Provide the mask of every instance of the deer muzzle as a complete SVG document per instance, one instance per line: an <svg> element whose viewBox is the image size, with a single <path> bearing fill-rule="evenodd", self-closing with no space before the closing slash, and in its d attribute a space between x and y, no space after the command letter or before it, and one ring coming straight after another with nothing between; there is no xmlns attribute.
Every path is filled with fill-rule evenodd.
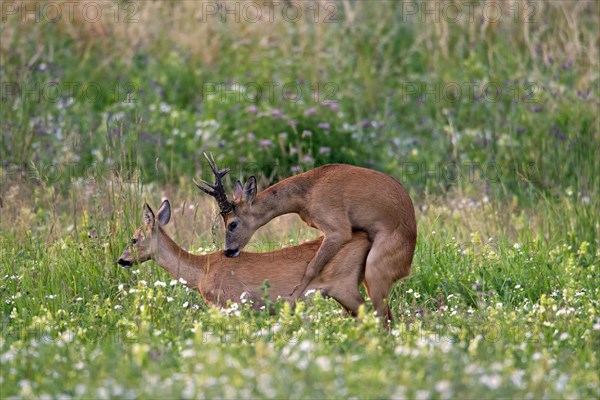
<svg viewBox="0 0 600 400"><path fill-rule="evenodd" d="M240 252L239 248L234 248L236 249L226 249L224 252L225 256L228 257L236 257L238 256Z"/></svg>
<svg viewBox="0 0 600 400"><path fill-rule="evenodd" d="M125 260L122 258L118 258L120 259L116 262L121 266L127 268L128 268L132 265L131 261Z"/></svg>

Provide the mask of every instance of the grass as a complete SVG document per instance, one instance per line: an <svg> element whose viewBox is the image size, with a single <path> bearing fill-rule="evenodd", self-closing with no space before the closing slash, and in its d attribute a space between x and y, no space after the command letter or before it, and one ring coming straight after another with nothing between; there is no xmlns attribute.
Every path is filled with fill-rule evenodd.
<svg viewBox="0 0 600 400"><path fill-rule="evenodd" d="M598 249L588 242L575 240L576 245L534 238L541 229L524 218L514 224L519 233L515 243L506 236L490 237L482 230L473 231L468 240L453 236L467 231L465 219L488 219L487 231L501 232L503 221L494 221L495 206L478 204L455 211L440 204L419 215L421 231L413 276L395 288L391 304L398 321L390 334L381 331L369 307L355 320L344 315L335 301L318 298L292 313L284 304L273 317L252 311L245 304L233 305L224 313L206 306L197 293L186 289L151 262L127 272L114 264L126 243L137 216L126 218L88 215L99 235L89 239L83 225L78 236L68 234L51 243L37 240L31 229L18 239L15 235L2 235L4 257L2 282L3 300L2 395L95 397L102 396L313 397L317 396L402 397L593 397L597 390L598 341L600 337L598 306ZM173 213L178 229L172 232L181 244L189 240L204 251L211 249L210 214L193 221L194 210L180 206L184 199L194 197L191 187L169 196L180 204ZM314 234L295 220L274 222L278 240L293 236L286 231L298 231L300 240ZM201 202L200 211L211 208L208 202ZM93 200L76 199L83 204L93 204ZM147 194L157 204L157 194ZM191 226L201 225L196 234Z"/></svg>
<svg viewBox="0 0 600 400"><path fill-rule="evenodd" d="M1 397L187 397L529 398L599 398L600 298L599 202L598 35L597 2L531 2L534 20L513 19L514 2L499 2L506 18L432 22L421 15L410 16L401 2L335 2L337 22L325 24L306 17L296 24L277 17L273 23L222 22L216 17L205 20L197 2L138 2L115 18L92 23L78 14L55 23L29 20L2 8L1 44L0 243ZM345 315L334 301L317 296L292 312L282 303L273 316L255 312L243 301L223 311L208 307L197 294L173 280L152 261L128 271L114 264L139 224L144 200L156 208L166 196L173 204L173 221L167 230L179 244L197 253L215 251L223 241L223 228L212 201L201 196L190 180L209 174L200 154L213 150L220 165L232 166L231 179L257 174L261 188L284 177L328 162L345 162L386 171L403 181L415 202L419 234L412 276L394 287L390 301L396 321L391 332L382 332L369 304L355 320ZM319 235L292 215L274 220L253 237L258 248L268 242L287 247ZM272 96L252 97L253 83L265 90L265 82L291 83L316 96L293 102L282 90ZM78 82L81 88L100 87L95 99L82 88L69 96L65 83ZM124 23L128 11L133 11L140 22ZM473 96L464 95L470 83L477 86ZM52 99L52 82L63 89ZM329 3L321 2L321 19Z"/></svg>

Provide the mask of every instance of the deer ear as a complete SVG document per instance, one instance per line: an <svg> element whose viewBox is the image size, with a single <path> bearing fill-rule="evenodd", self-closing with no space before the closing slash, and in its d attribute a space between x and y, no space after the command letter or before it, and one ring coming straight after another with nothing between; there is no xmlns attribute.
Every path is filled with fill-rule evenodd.
<svg viewBox="0 0 600 400"><path fill-rule="evenodd" d="M158 221L161 226L167 225L170 220L171 216L171 208L170 203L168 199L165 199L161 205L161 206L158 211Z"/></svg>
<svg viewBox="0 0 600 400"><path fill-rule="evenodd" d="M237 203L241 201L242 199L243 188L241 182L238 180L235 185L234 192L234 201Z"/></svg>
<svg viewBox="0 0 600 400"><path fill-rule="evenodd" d="M142 221L144 225L153 228L154 226L155 220L155 216L152 210L149 205L145 202L143 209Z"/></svg>
<svg viewBox="0 0 600 400"><path fill-rule="evenodd" d="M251 205L254 200L257 193L257 187L256 178L252 175L247 181L244 187L243 193L244 201Z"/></svg>

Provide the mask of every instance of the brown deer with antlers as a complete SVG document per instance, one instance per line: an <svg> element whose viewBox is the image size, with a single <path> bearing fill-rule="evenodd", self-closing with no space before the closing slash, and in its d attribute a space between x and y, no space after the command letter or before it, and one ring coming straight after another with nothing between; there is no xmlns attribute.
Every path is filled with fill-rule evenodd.
<svg viewBox="0 0 600 400"><path fill-rule="evenodd" d="M171 207L169 201L164 200L156 217L152 209L145 203L142 216L142 226L136 230L132 239L117 262L120 266L127 267L153 259L175 279L184 279L188 287L197 289L208 303L225 308L229 300L239 303L241 294L246 293L256 309L264 304L261 288L266 280L270 285L268 292L269 298L273 301L290 293L304 274L307 265L314 256L323 241L322 237L300 245L266 253L241 253L238 258L224 257L222 251L206 255L192 255L176 244L162 228L169 223L171 216ZM367 254L371 244L365 232L355 232L351 239L325 267L319 277L311 282L309 289L319 290L325 295L333 298L352 314L356 316L359 306L365 302L358 289L364 277L364 267Z"/></svg>
<svg viewBox="0 0 600 400"><path fill-rule="evenodd" d="M323 268L353 237L353 231L365 231L372 243L366 262L365 275L365 286L378 314L386 324L393 319L387 300L389 290L396 281L409 275L417 238L416 220L413 204L407 192L397 180L381 172L345 164L331 164L285 179L257 194L256 178L251 176L243 187L239 180L235 186L233 203L227 199L221 180L229 170L218 170L212 158L205 155L216 178L214 185L201 181L210 188L195 183L200 189L216 198L226 226L225 256L236 257L251 238L256 230L278 216L295 212L310 226L321 230L325 236L315 256L309 264L301 281L292 292L290 301L294 302L319 276Z"/></svg>

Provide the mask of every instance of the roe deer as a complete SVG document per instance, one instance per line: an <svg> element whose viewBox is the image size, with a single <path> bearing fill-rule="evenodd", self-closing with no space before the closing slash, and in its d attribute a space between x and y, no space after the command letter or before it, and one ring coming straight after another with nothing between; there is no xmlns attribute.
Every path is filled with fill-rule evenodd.
<svg viewBox="0 0 600 400"><path fill-rule="evenodd" d="M151 208L145 203L143 211L143 224L136 231L130 244L126 248L117 263L122 266L127 267L153 259L175 279L183 278L188 287L198 290L207 303L222 307L226 306L228 300L239 302L241 296L245 291L256 309L263 304L261 287L265 281L269 281L268 295L273 302L279 297L289 294L305 272L306 267L317 251L322 242L322 237L300 245L266 253L252 253L242 252L239 258L224 257L222 251L206 255L193 255L178 246L162 229L170 221L171 211L169 200L164 200L160 208L156 218ZM325 267L319 277L311 282L308 288L322 291L325 295L333 298L352 314L356 316L359 306L365 302L358 288L364 279L364 265L371 244L365 232L355 232L351 239Z"/></svg>
<svg viewBox="0 0 600 400"><path fill-rule="evenodd" d="M226 228L225 256L236 257L251 238L256 230L279 215L296 212L305 223L324 232L324 238L315 256L311 261L299 285L295 287L290 299L293 303L319 275L322 269L353 236L353 231L359 230L367 232L372 243L366 262L365 275L365 286L377 312L386 326L392 318L387 299L389 290L396 281L409 275L417 238L417 229L413 204L408 194L400 183L389 175L373 170L345 164L331 164L285 179L257 194L256 178L251 176L243 187L239 180L235 183L234 202L228 200L220 181L229 169L217 170L213 158L205 154L216 179L214 186L202 180L210 189L195 183L199 188L217 199Z"/></svg>

